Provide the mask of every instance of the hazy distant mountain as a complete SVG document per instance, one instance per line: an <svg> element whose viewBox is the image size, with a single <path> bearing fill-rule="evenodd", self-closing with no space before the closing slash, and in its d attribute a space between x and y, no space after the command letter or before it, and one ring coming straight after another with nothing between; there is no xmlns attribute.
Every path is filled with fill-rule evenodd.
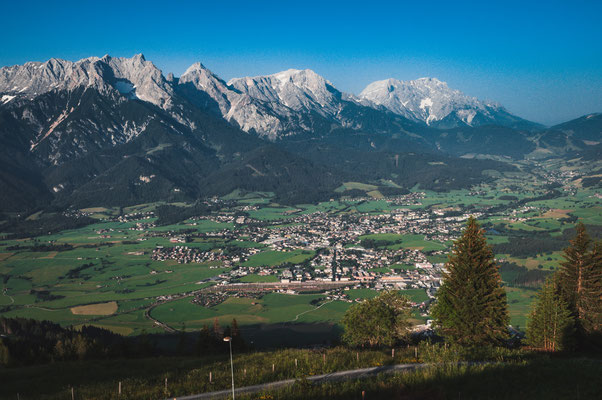
<svg viewBox="0 0 602 400"><path fill-rule="evenodd" d="M599 144L602 140L602 113L593 113L580 117L576 119L559 124L552 127L549 130L561 131L569 135L576 140L584 141L586 145L590 145Z"/></svg>
<svg viewBox="0 0 602 400"><path fill-rule="evenodd" d="M555 154L577 150L586 149L590 147L596 146L602 143L602 113L596 113L583 116L576 119L559 124L543 131L535 138L541 148L545 148Z"/></svg>
<svg viewBox="0 0 602 400"><path fill-rule="evenodd" d="M497 103L485 102L473 97L468 96L457 90L451 89L446 83L434 78L422 78L411 81L401 81L394 79L389 79L370 83L360 94L358 99L367 105L382 106L388 110L414 121L420 122L432 127L449 128L465 126L498 125L522 129L542 128L536 124L512 115Z"/></svg>

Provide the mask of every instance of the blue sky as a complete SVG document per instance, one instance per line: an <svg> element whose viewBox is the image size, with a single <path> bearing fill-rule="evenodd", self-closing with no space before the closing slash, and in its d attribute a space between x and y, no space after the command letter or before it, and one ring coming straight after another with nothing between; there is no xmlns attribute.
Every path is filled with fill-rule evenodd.
<svg viewBox="0 0 602 400"><path fill-rule="evenodd" d="M340 90L357 94L370 82L391 77L405 80L428 76L436 77L470 95L500 102L513 113L544 124L554 124L592 112L602 112L602 1L473 1L385 2L376 0L335 2L306 0L272 2L268 1L138 1L102 2L81 0L73 2L4 1L0 15L0 66L19 64L29 61L44 61L52 57L74 60L95 55L131 56L141 52L165 72L173 72L178 77L192 62L199 61L226 80L239 76L267 74L290 68L310 68L327 78Z"/></svg>

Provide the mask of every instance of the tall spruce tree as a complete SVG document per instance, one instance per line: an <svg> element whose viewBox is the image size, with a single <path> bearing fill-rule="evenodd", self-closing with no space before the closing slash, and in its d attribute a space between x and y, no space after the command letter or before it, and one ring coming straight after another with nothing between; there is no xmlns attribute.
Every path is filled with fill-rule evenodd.
<svg viewBox="0 0 602 400"><path fill-rule="evenodd" d="M583 223L579 223L576 227L576 235L574 239L570 240L570 246L565 249L563 256L565 261L561 263L561 267L558 272L558 288L563 298L576 319L577 327L580 328L581 324L581 320L584 314L583 305L584 283L585 279L584 274L589 257L588 253L591 244L591 240Z"/></svg>
<svg viewBox="0 0 602 400"><path fill-rule="evenodd" d="M540 291L537 300L534 305L531 312L527 328L527 342L531 346L549 351L559 351L566 350L571 347L574 330L574 319L569 309L567 304L562 297L557 294L556 288L553 280L549 279L544 285Z"/></svg>
<svg viewBox="0 0 602 400"><path fill-rule="evenodd" d="M602 346L602 242L596 242L587 257L586 261L583 268L583 274L582 293L578 301L578 308L582 313L580 316L580 325L586 335L595 340L598 346Z"/></svg>
<svg viewBox="0 0 602 400"><path fill-rule="evenodd" d="M484 234L475 219L471 217L461 238L456 241L447 262L443 283L437 294L437 301L432 312L438 331L448 340L465 346L492 345L499 344L508 337L508 325L509 321L505 289L501 285L501 278L491 248L487 243Z"/></svg>

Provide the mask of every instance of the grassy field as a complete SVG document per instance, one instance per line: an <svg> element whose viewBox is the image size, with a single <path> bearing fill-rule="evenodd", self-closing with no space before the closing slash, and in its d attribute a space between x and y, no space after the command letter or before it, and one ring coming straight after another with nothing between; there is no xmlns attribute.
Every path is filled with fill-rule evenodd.
<svg viewBox="0 0 602 400"><path fill-rule="evenodd" d="M315 253L312 251L295 250L290 252L272 251L267 251L253 255L243 265L251 267L266 266L277 266L286 263L299 264L313 257Z"/></svg>
<svg viewBox="0 0 602 400"><path fill-rule="evenodd" d="M230 324L233 318L241 325L270 324L289 322L320 322L338 321L347 307L338 307L339 311L333 313L337 307L318 311L311 301L324 298L324 295L317 294L313 295L290 295L275 293L265 294L262 298L229 298L224 302L214 307L206 308L191 303L190 298L165 303L153 309L151 315L163 322L177 327L182 321L186 321L186 327L192 329L198 329L205 325L211 326L216 317L221 324ZM325 319L307 315L315 313Z"/></svg>
<svg viewBox="0 0 602 400"><path fill-rule="evenodd" d="M217 275L225 269L212 269L203 264L178 264L174 262L158 262L150 260L149 253L158 245L170 246L166 238L154 238L138 242L143 233L129 229L134 223L101 222L81 229L64 231L59 234L47 235L32 240L4 241L1 246L30 246L51 241L57 244L69 244L74 248L66 251L36 252L20 250L5 255L0 263L0 273L9 276L2 285L3 294L0 298L0 306L10 306L1 314L8 317L19 316L50 320L65 325L77 325L94 319L94 324L115 326L115 330L138 333L143 329L154 328L150 321L143 322L129 314L134 311L133 302L150 302L146 300L160 295L175 294L202 288L201 280ZM221 224L208 221L199 221L196 226L180 224L177 229L192 228L202 232L229 228L231 224ZM223 243L207 241L203 243L191 243L191 247L198 246L210 249ZM36 290L43 290L51 294L50 298L37 297ZM108 230L107 237L101 237L97 232L101 229ZM158 232L167 227L153 228Z"/></svg>
<svg viewBox="0 0 602 400"><path fill-rule="evenodd" d="M506 291L511 325L518 329L526 329L527 323L527 317L531 310L532 302L536 299L537 291L530 289L526 289L506 287Z"/></svg>
<svg viewBox="0 0 602 400"><path fill-rule="evenodd" d="M73 307L71 308L71 312L75 315L112 315L117 311L118 307L117 302L113 301L112 302L100 303L81 306Z"/></svg>
<svg viewBox="0 0 602 400"><path fill-rule="evenodd" d="M342 192L355 189L360 190L367 192L374 191L379 187L374 185L358 182L344 182L344 184L340 187L335 190L335 191L340 192Z"/></svg>
<svg viewBox="0 0 602 400"><path fill-rule="evenodd" d="M271 207L263 207L259 209L251 211L248 213L250 217L260 220L270 221L275 220L286 219L291 218L292 213L298 209L287 207L277 207L279 208Z"/></svg>
<svg viewBox="0 0 602 400"><path fill-rule="evenodd" d="M278 282L279 280L278 276L274 275L264 275L250 274L252 275L247 275L240 278L239 281L244 283L263 282Z"/></svg>
<svg viewBox="0 0 602 400"><path fill-rule="evenodd" d="M416 267L412 265L402 264L395 264L390 266L390 268L395 271L408 271L415 270L416 268Z"/></svg>
<svg viewBox="0 0 602 400"><path fill-rule="evenodd" d="M400 249L417 249L425 251L440 250L446 250L446 245L439 242L428 240L422 235L409 234L405 235L391 234L386 233L384 234L375 234L360 236L360 240L370 239L376 241L381 241L391 243L385 247L393 250Z"/></svg>

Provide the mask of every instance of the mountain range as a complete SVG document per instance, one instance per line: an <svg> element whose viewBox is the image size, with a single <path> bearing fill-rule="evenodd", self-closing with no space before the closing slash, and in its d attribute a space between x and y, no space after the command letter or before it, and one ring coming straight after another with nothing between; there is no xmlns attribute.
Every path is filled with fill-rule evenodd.
<svg viewBox="0 0 602 400"><path fill-rule="evenodd" d="M331 82L310 70L289 70L267 76L236 78L227 82L197 62L179 77L164 74L141 54L131 58L93 57L74 62L56 59L0 68L0 184L2 211L16 211L49 206L61 208L100 205L126 205L149 201L190 201L209 196L226 194L236 189L273 192L277 200L286 204L330 199L343 181L380 182L390 190L404 191L414 186L442 190L469 186L484 179L483 169L513 169L511 164L484 158L505 159L565 154L598 146L601 138L602 115L596 113L549 129L511 114L499 104L470 97L431 77L404 82L392 79L371 83L358 96L340 92Z"/></svg>

